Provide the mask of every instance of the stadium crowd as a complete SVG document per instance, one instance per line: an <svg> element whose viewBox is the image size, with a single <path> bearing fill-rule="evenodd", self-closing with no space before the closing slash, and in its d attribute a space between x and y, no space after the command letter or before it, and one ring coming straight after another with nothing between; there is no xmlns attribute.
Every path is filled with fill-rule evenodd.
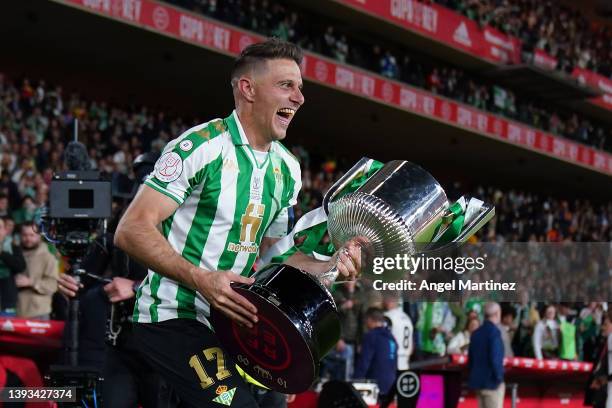
<svg viewBox="0 0 612 408"><path fill-rule="evenodd" d="M191 126L194 122L152 111L145 107L129 108L110 106L104 102L83 100L78 94L65 95L61 86L50 86L42 80L34 83L26 79L15 81L0 74L0 294L3 314L47 319L57 317L56 311L49 308L57 287L56 282L59 271L57 251L49 251L32 224L37 209L46 203L53 172L64 169L63 156L65 146L72 136L74 119L79 118L80 140L88 146L92 167L106 174L117 184L132 177L130 165L136 156L145 151L160 151L167 142ZM585 200L566 200L517 191L477 187L472 194L496 205L498 216L476 237L474 242L612 242L612 202L596 203ZM502 325L507 355L594 361L600 348L602 324L608 311L606 302L534 302L532 293L523 293L520 301L503 303ZM405 302L403 308L414 327L414 333L400 340L413 354L412 359L449 353L464 353L469 343L469 334L482 324L484 299L471 298L463 302ZM364 281L340 286L334 293L342 316L343 334L335 349L326 359L323 374L331 378L346 378L352 376L353 362L365 330L364 317L373 308L397 309L397 300L370 289ZM303 188L296 211L297 218L321 204L322 195L341 174L335 161L315 161L301 146L294 146L292 151L300 160L303 170ZM580 274L558 282L566 287L567 292L582 293L584 299L590 294L588 285L612 276L612 259L608 258L608 264L589 272L594 280L579 280ZM532 286L545 291L557 277L526 270L541 279ZM457 198L457 193L468 188L455 183L447 188L450 198ZM554 294L544 293L550 299L556 299ZM28 307L38 301L39 307ZM26 262L16 260L22 255Z"/></svg>
<svg viewBox="0 0 612 408"><path fill-rule="evenodd" d="M434 2L457 11L484 26L489 25L505 33L518 38L522 41L524 51L531 53L536 49L542 49L558 60L557 69L569 73L576 67L590 70L612 79L612 33L607 26L588 19L578 10L568 8L558 1L514 0L434 0Z"/></svg>
<svg viewBox="0 0 612 408"><path fill-rule="evenodd" d="M310 51L375 72L381 75L413 85L461 102L522 122L534 127L601 149L612 151L612 136L610 128L572 112L554 108L531 99L521 98L510 90L441 61L436 61L430 56L426 56L390 41L379 39L372 35L360 36L344 24L322 15L316 15L295 5L280 1L270 2L266 0L169 0L169 2L267 36L274 36L291 41ZM555 49L560 53L572 48L556 44ZM489 3L491 2L469 2L468 10L472 10L472 3ZM465 3L448 1L449 5Z"/></svg>

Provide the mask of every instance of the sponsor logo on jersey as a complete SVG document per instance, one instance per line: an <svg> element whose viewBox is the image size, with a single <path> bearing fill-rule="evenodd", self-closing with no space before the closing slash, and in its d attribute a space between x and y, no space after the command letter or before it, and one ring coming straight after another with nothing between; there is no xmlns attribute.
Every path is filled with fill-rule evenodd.
<svg viewBox="0 0 612 408"><path fill-rule="evenodd" d="M251 202L248 205L244 213L241 218L240 235L239 243L229 243L227 249L232 252L240 252L257 253L259 245L255 242L256 240L257 234L261 226L265 209L265 205Z"/></svg>
<svg viewBox="0 0 612 408"><path fill-rule="evenodd" d="M179 145L180 149L186 152L190 151L191 150L193 146L193 142L190 140L183 140Z"/></svg>

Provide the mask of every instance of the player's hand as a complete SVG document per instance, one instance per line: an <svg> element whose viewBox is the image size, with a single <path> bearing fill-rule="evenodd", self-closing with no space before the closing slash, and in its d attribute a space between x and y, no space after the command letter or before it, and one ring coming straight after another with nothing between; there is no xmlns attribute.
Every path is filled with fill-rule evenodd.
<svg viewBox="0 0 612 408"><path fill-rule="evenodd" d="M58 282L58 288L59 292L68 297L75 297L77 292L84 287L83 284L78 283L76 279L72 276L66 273L61 273Z"/></svg>
<svg viewBox="0 0 612 408"><path fill-rule="evenodd" d="M106 284L103 288L110 301L114 303L126 300L131 298L135 296L133 289L134 281L132 280L120 277L114 277L111 283Z"/></svg>
<svg viewBox="0 0 612 408"><path fill-rule="evenodd" d="M214 271L212 272L205 272L197 274L195 281L196 289L208 300L210 304L235 321L250 328L257 322L257 308L245 298L231 288L231 282L250 284L254 283L254 278L247 278L229 271Z"/></svg>
<svg viewBox="0 0 612 408"><path fill-rule="evenodd" d="M332 262L337 262L337 267L339 274L343 276L344 279L349 280L355 280L361 272L362 265L361 264L361 246L357 240L350 240L341 248L337 251L335 256L332 258Z"/></svg>

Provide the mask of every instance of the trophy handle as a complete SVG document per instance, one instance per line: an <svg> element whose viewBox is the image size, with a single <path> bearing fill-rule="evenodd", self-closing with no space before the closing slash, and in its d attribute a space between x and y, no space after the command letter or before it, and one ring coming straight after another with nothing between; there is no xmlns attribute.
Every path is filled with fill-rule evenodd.
<svg viewBox="0 0 612 408"><path fill-rule="evenodd" d="M475 218L468 226L464 228L461 232L452 242L455 243L462 243L466 241L479 230L494 217L495 213L495 206L488 204L483 204L483 209L480 215Z"/></svg>
<svg viewBox="0 0 612 408"><path fill-rule="evenodd" d="M359 175L359 173L365 170L366 166L370 159L366 157L362 157L359 161L340 178L337 182L333 184L325 194L322 202L322 206L326 214L329 215L328 207L331 200Z"/></svg>
<svg viewBox="0 0 612 408"><path fill-rule="evenodd" d="M451 241L436 248L435 242L434 241L427 250L443 251L458 243L462 243L466 241L492 219L495 214L495 206L488 204L483 204L480 214L475 218L466 226L462 229L458 236Z"/></svg>

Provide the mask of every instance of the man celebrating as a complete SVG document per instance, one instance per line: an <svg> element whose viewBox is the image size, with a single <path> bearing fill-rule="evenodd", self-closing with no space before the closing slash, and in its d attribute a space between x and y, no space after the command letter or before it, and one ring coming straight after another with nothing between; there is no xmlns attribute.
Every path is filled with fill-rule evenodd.
<svg viewBox="0 0 612 408"><path fill-rule="evenodd" d="M236 61L230 77L236 108L227 118L214 120L190 129L167 145L155 168L124 215L115 235L115 244L149 267L149 273L139 289L134 313L135 333L144 353L155 367L174 386L186 406L219 406L218 402L231 406L250 407L257 405L210 327L207 318L211 305L240 324L251 327L258 322L256 307L232 289L230 283L254 283L248 276L259 252L263 252L288 232L288 210L294 205L301 186L300 164L279 141L285 138L287 129L294 115L304 102L300 69L302 52L293 44L274 39L247 47ZM298 252L285 262L315 275L325 272L337 264L339 273L353 279L361 268L359 247L351 241L328 262L320 262ZM155 227L160 223L162 234Z"/></svg>
<svg viewBox="0 0 612 408"><path fill-rule="evenodd" d="M42 242L41 236L35 229L33 222L25 222L20 227L20 238L23 255L26 263L25 271L15 276L16 285L19 289L17 307L17 315L21 317L48 320L51 312L52 296L57 291L58 271L58 261L50 252L46 244Z"/></svg>

